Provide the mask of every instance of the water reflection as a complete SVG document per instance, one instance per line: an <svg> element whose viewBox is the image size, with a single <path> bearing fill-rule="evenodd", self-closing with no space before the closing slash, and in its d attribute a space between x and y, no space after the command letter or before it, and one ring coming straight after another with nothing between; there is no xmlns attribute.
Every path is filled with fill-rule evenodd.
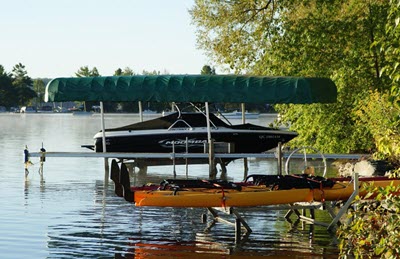
<svg viewBox="0 0 400 259"><path fill-rule="evenodd" d="M112 183L106 184L104 180L103 159L64 158L48 158L45 164L43 178L38 174L39 164L35 161L25 182L22 160L23 148L27 145L33 150L38 151L43 141L48 151L82 151L79 145L91 143L93 134L98 131L100 124L98 119L63 115L36 115L30 116L9 115L0 117L0 128L2 140L0 154L7 163L0 163L0 171L3 181L0 181L1 200L0 227L0 252L3 258L94 258L166 256L171 257L215 257L232 258L240 256L257 256L311 258L322 258L337 257L337 247L332 236L323 227L297 224L288 222L284 219L285 211L260 211L252 208L238 210L254 231L240 242L235 242L235 232L233 227L218 223L209 232L203 232L208 224L202 222L201 217L208 210L199 208L138 208L115 196ZM172 167L154 167L148 169L147 175L136 174L132 180L134 185L141 185L150 182L159 183L164 179L173 177ZM276 174L277 164L276 160L249 159L249 174ZM242 160L237 160L228 165L227 179L231 181L243 181L244 169ZM208 166L189 165L189 178L208 178ZM109 127L128 124L132 119L119 116L106 121ZM186 178L185 165L176 168L178 178ZM316 211L316 216L321 222L330 219L326 213Z"/></svg>
<svg viewBox="0 0 400 259"><path fill-rule="evenodd" d="M50 257L63 258L94 258L114 256L118 258L139 258L153 256L186 257L195 255L200 257L221 256L300 256L304 258L317 258L323 255L326 258L337 255L336 244L332 243L333 235L328 234L325 228L312 225L305 225L300 221L291 222L284 219L286 211L270 210L261 210L257 208L244 208L239 210L240 215L244 217L254 232L249 235L243 237L240 242L235 242L235 232L234 227L218 223L209 231L204 232L209 222L203 223L200 217L208 211L201 208L162 208L136 207L115 196L113 184L106 184L103 179L90 182L83 182L72 180L46 183L44 177L39 181L25 180L24 193L25 204L29 207L38 202L44 207L52 211L52 217L61 219L47 226L47 246ZM163 174L154 174L140 175L136 174L134 179L136 186L150 182L157 183L170 176ZM316 213L320 220L326 220L328 216L323 213ZM230 179L239 178L234 173ZM262 160L256 162L263 164Z"/></svg>
<svg viewBox="0 0 400 259"><path fill-rule="evenodd" d="M232 255L282 256L287 254L289 250L292 255L303 256L312 256L317 259L319 255L334 255L338 252L334 249L329 250L330 244L325 229L309 225L303 230L299 224L291 224L282 219L284 214L279 211L264 211L245 209L240 211L253 229L253 233L238 243L235 243L234 228L218 223L210 232L203 232L207 224L201 223L201 215L206 212L205 209L177 208L136 208L119 198L112 196L112 188L104 189L100 181L96 183L94 204L89 208L71 213L71 215L81 215L77 219L67 220L64 224L50 225L48 233L48 246L51 255L57 257L75 257L96 258L113 254L118 258L126 258L155 256L184 257L189 256ZM106 196L102 195L105 190Z"/></svg>
<svg viewBox="0 0 400 259"><path fill-rule="evenodd" d="M185 257L207 258L214 257L217 255L230 255L232 250L225 245L220 243L209 241L208 238L201 234L196 236L195 241L177 241L164 238L162 239L154 239L150 242L146 243L139 239L134 238L130 238L130 248L126 251L120 251L115 254L115 258L145 258L157 256L178 257L187 258Z"/></svg>

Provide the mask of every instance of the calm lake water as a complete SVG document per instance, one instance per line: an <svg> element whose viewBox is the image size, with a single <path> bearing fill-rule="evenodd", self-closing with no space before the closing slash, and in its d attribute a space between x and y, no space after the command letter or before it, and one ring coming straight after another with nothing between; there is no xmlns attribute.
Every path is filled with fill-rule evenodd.
<svg viewBox="0 0 400 259"><path fill-rule="evenodd" d="M48 151L66 151L73 152L86 151L79 146L93 143L92 137L100 128L100 116L74 116L70 114L0 114L0 252L1 258L145 258L157 256L177 257L232 258L239 256L268 256L272 258L336 258L338 253L335 237L323 227L289 223L284 218L286 211L262 210L251 208L238 210L253 230L249 237L236 245L233 227L219 223L207 232L203 231L207 225L201 222L201 216L207 209L178 208L137 208L113 194L113 183L107 183L104 178L104 160L99 158L47 158L44 167L44 177L40 178L38 158L31 158L34 165L29 168L30 173L26 181L24 177L23 151L26 144L31 152L37 152L43 146ZM149 182L157 183L164 179L173 177L171 166L150 167L147 176L137 175L134 180L137 185ZM249 159L249 174L256 173L276 174L276 160ZM138 121L138 115L106 115L106 127L115 127ZM243 181L243 160L237 160L228 166L228 179L232 181ZM189 168L189 176L195 178L208 178L208 166L192 164ZM250 123L265 125L274 119L264 116L256 120L249 120ZM326 212L316 212L317 220L328 222L329 218ZM185 166L180 166L176 169L178 177L185 177Z"/></svg>

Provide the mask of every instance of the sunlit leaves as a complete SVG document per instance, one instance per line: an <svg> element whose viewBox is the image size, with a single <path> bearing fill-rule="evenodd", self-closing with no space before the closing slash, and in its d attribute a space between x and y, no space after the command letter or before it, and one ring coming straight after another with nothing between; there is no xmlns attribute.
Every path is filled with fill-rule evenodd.
<svg viewBox="0 0 400 259"><path fill-rule="evenodd" d="M400 219L400 199L398 195L400 191L400 186L390 185L384 188L382 187L377 188L367 187L368 191L376 196L374 200L363 200L357 199L354 203L355 210L349 211L348 218L351 219L350 224L342 224L338 231L340 255L341 258L345 258L349 255L358 258L369 258L376 256L383 258L396 258L400 253L400 227L398 223Z"/></svg>
<svg viewBox="0 0 400 259"><path fill-rule="evenodd" d="M197 28L198 43L218 64L228 64L230 68L236 72L242 72L248 70L249 67L257 62L263 54L263 51L269 43L268 40L270 34L277 31L277 11L275 1L270 0L254 1L227 1L211 0L205 1L201 0L197 0L194 7L190 11L193 21Z"/></svg>
<svg viewBox="0 0 400 259"><path fill-rule="evenodd" d="M235 73L244 72L265 75L331 77L338 87L338 103L329 105L322 104L308 105L280 105L275 109L282 115L282 122L299 132L299 136L289 143L298 146L315 146L324 152L337 153L371 153L382 147L389 140L373 134L376 123L373 119L366 121L359 118L359 112L364 110L365 100L369 98L369 90L376 90L382 94L388 91L392 85L389 76L394 80L400 79L400 73L393 73L393 69L399 70L399 41L395 33L389 38L387 32L394 33L387 26L387 21L393 21L397 31L400 26L396 22L398 7L393 7L394 1L376 0L366 2L362 0L335 1L320 1L316 0L304 1L238 1L198 0L191 12L194 24L198 27L198 45L206 50L212 59L221 64L228 64ZM389 150L380 154L394 153ZM398 40L385 42L392 39Z"/></svg>
<svg viewBox="0 0 400 259"><path fill-rule="evenodd" d="M388 62L386 66L382 68L381 74L385 74L389 75L392 80L392 95L399 97L400 95L400 68L399 64L400 60L400 28L399 24L400 18L400 6L398 0L390 0L390 5L388 15L388 20L386 26L386 39L381 41L380 42L381 50L385 55Z"/></svg>
<svg viewBox="0 0 400 259"><path fill-rule="evenodd" d="M360 108L357 113L359 124L365 124L369 125L369 130L373 138L375 139L377 151L375 155L377 159L388 159L395 163L400 163L400 107L392 104L389 99L389 94L382 94L377 91L370 91L368 95L360 104Z"/></svg>

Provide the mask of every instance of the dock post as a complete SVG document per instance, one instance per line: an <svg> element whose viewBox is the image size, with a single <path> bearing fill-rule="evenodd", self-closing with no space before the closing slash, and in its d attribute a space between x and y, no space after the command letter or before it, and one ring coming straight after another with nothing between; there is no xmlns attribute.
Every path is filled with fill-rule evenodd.
<svg viewBox="0 0 400 259"><path fill-rule="evenodd" d="M246 179L247 178L249 169L248 165L248 161L247 157L245 158L243 158L244 166L244 178L242 179Z"/></svg>
<svg viewBox="0 0 400 259"><path fill-rule="evenodd" d="M26 181L29 174L29 170L28 168L30 164L30 156L29 151L27 145L24 150L24 165L25 171L24 169L25 175L25 179Z"/></svg>

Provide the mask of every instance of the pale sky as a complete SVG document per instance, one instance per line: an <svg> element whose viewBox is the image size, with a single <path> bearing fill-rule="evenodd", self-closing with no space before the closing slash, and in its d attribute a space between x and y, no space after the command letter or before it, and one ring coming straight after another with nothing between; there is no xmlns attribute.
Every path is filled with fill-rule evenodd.
<svg viewBox="0 0 400 259"><path fill-rule="evenodd" d="M0 0L0 65L4 66L7 72L11 72L13 66L18 63L25 65L29 77L34 78L49 78L74 76L76 71L83 66L96 67L101 75L106 76L112 75L116 69L130 67L135 73L140 73L144 70L151 71L156 70L162 73L166 70L171 74L199 74L203 65L209 64L213 66L202 50L197 49L195 32L196 28L192 25L188 10L193 4L193 0L37 0Z"/></svg>

